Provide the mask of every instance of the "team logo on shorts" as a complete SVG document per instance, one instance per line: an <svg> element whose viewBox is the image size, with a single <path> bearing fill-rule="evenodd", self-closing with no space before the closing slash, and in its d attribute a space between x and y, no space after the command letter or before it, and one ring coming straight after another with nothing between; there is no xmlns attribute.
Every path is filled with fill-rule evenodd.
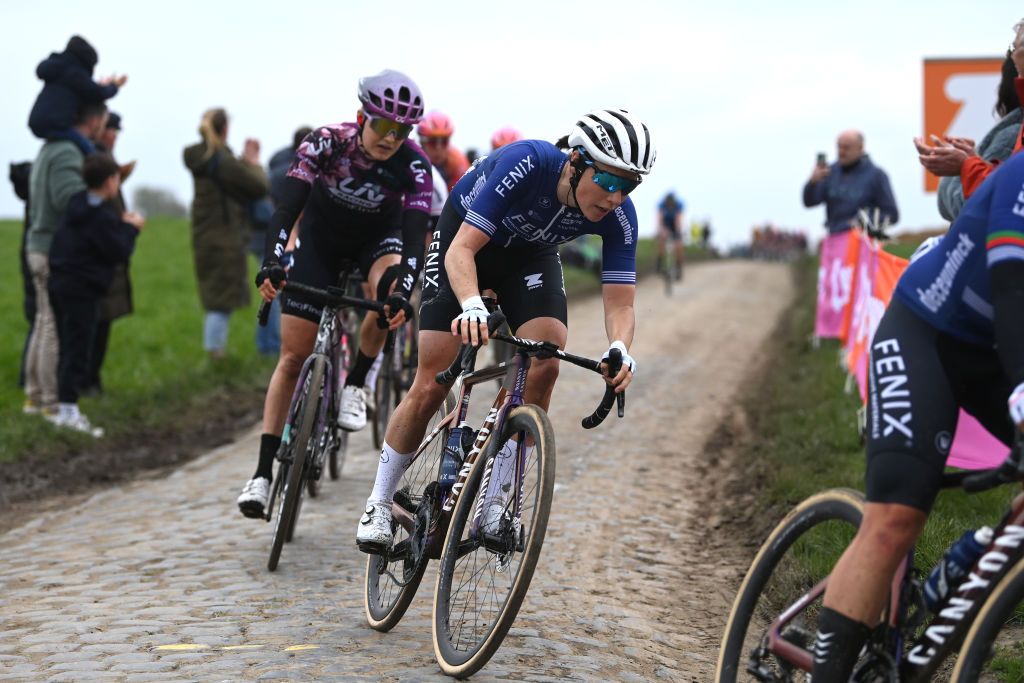
<svg viewBox="0 0 1024 683"><path fill-rule="evenodd" d="M949 432L943 431L935 435L935 447L939 453L945 455L949 453L953 439Z"/></svg>
<svg viewBox="0 0 1024 683"><path fill-rule="evenodd" d="M528 275L523 278L529 291L543 286L542 273L538 273L536 274Z"/></svg>
<svg viewBox="0 0 1024 683"><path fill-rule="evenodd" d="M551 199L545 196L541 196L538 200L539 206L546 209L551 206Z"/></svg>

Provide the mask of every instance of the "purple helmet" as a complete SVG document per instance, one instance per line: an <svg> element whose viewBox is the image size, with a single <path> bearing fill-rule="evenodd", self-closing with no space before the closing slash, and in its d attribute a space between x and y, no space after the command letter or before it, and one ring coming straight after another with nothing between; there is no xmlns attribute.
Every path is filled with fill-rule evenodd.
<svg viewBox="0 0 1024 683"><path fill-rule="evenodd" d="M421 120L424 110L423 98L417 85L406 74L393 70L384 70L378 74L360 79L358 86L358 97L368 115L382 117L404 124L416 124Z"/></svg>

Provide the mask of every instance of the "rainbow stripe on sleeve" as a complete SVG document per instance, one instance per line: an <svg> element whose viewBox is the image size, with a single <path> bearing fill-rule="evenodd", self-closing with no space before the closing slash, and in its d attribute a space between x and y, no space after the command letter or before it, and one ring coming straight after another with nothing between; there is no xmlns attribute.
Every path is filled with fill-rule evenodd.
<svg viewBox="0 0 1024 683"><path fill-rule="evenodd" d="M992 231L988 236L986 244L987 250L987 262L990 267L999 261L1008 260L1024 260L1024 232L1011 230Z"/></svg>

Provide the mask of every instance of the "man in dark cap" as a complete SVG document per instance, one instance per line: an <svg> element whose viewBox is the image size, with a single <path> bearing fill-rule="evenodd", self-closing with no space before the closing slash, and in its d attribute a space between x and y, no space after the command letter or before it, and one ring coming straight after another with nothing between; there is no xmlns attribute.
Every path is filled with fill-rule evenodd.
<svg viewBox="0 0 1024 683"><path fill-rule="evenodd" d="M75 35L69 41L63 52L53 53L38 65L36 75L46 83L32 108L29 119L29 126L35 136L45 140L62 139L73 141L85 155L94 152L93 142L78 133L74 127L79 118L84 105L101 104L115 95L128 78L124 74L94 81L92 75L98 59L97 51L82 37Z"/></svg>

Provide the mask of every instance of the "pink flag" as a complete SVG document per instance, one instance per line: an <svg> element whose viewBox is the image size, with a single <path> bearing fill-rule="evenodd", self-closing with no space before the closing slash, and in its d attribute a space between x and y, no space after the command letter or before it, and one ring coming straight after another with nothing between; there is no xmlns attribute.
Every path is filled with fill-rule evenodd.
<svg viewBox="0 0 1024 683"><path fill-rule="evenodd" d="M850 230L829 236L822 242L821 249L818 284L818 296L815 327L815 335L821 338L839 338L841 330L844 312L850 301L853 267L845 263L848 239L850 239Z"/></svg>
<svg viewBox="0 0 1024 683"><path fill-rule="evenodd" d="M971 470L984 469L996 467L1004 461L1009 453L1010 447L994 437L974 418L962 410L959 414L958 423L947 462L948 466Z"/></svg>

